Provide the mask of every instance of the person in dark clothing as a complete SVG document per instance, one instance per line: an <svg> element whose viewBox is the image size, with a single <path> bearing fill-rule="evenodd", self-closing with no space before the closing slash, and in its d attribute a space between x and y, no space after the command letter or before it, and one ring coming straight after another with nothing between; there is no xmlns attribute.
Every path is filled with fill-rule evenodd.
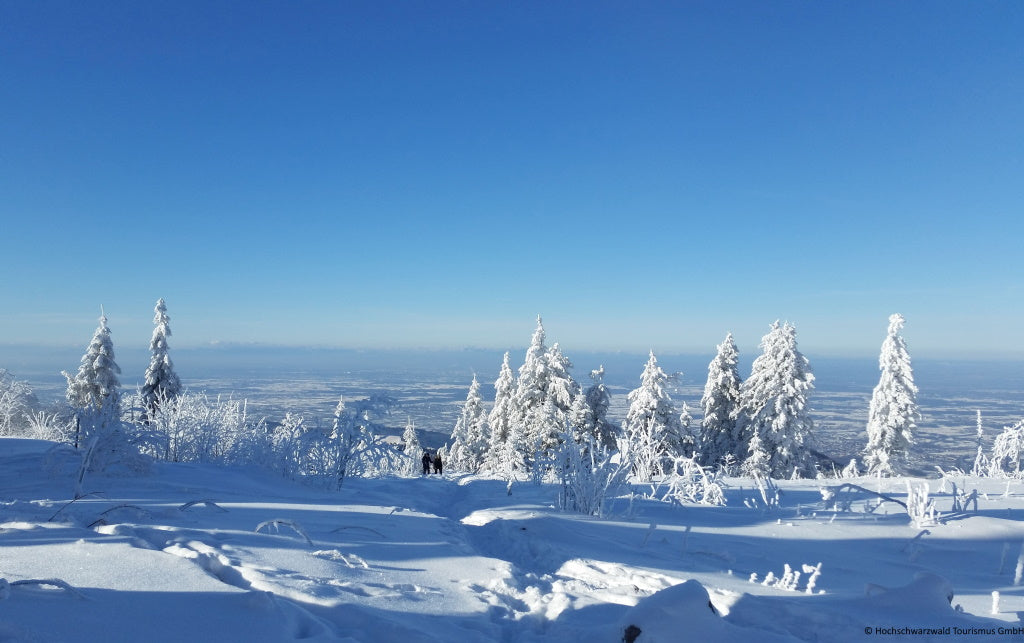
<svg viewBox="0 0 1024 643"><path fill-rule="evenodd" d="M425 450L423 454L421 459L423 468L423 475L430 475L430 469L432 461L431 457L430 452Z"/></svg>
<svg viewBox="0 0 1024 643"><path fill-rule="evenodd" d="M438 474L442 474L442 469L443 465L441 457L439 451L434 457L433 461L434 473Z"/></svg>

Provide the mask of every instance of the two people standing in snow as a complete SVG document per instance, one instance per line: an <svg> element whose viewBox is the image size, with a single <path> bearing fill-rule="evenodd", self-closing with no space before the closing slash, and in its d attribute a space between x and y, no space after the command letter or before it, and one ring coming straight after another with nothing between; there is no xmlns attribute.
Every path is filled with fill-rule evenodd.
<svg viewBox="0 0 1024 643"><path fill-rule="evenodd" d="M425 450L422 456L421 460L423 468L423 475L430 475L431 464L433 467L433 472L437 474L442 474L443 464L441 458L440 453L436 453L432 458L429 451Z"/></svg>

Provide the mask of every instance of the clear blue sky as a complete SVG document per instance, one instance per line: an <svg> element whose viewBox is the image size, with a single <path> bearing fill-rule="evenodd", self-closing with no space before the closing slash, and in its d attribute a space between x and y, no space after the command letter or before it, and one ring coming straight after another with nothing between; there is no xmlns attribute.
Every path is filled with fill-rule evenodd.
<svg viewBox="0 0 1024 643"><path fill-rule="evenodd" d="M86 346L103 304L118 346L148 343L155 299L165 297L172 320L172 347L222 342L381 347L522 346L542 313L551 338L567 348L711 352L729 330L748 354L776 318L793 322L804 352L877 354L891 312L903 312L912 355L1024 354L1024 222L1024 2L257 2L187 1L103 2L4 0L0 2L0 302L0 342Z"/></svg>

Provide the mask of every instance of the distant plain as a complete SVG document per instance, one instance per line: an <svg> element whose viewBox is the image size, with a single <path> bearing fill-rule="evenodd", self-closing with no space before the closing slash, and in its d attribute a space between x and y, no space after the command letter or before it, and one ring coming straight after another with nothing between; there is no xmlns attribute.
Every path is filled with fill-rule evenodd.
<svg viewBox="0 0 1024 643"><path fill-rule="evenodd" d="M504 351L483 349L451 350L354 350L323 348L229 346L172 350L174 364L187 390L247 400L250 415L277 422L288 412L303 414L308 424L329 423L340 396L353 400L385 392L398 402L385 424L398 435L408 421L414 422L426 446L441 447L454 425L474 373L479 377L485 401L493 400L493 389ZM911 465L921 474L937 473L934 467L970 466L976 447L976 411L981 410L986 451L1002 427L1024 418L1024 363L1017 361L982 361L921 359L913 361L921 414ZM817 380L811 403L817 449L842 462L856 455L866 442L865 427L871 393L878 379L877 358L808 357ZM61 348L0 346L0 366L30 384L44 405L62 398L65 384L60 370L76 371L82 350ZM590 371L604 364L606 384L612 393L611 417L618 422L626 415L628 391L636 387L646 358L644 354L577 352L565 349L574 365L572 375L584 388L591 384ZM659 364L668 372L683 372L672 398L679 407L686 402L695 427L699 426L701 397L711 355L659 354ZM145 370L147 353L125 351L117 354L125 390L134 390ZM521 364L525 348L509 349L513 371ZM740 376L747 377L754 354L741 355Z"/></svg>

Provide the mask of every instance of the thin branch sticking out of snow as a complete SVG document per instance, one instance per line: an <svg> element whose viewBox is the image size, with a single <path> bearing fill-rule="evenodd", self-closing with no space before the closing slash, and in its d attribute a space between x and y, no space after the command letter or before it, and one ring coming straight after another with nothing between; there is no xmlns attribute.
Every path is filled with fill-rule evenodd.
<svg viewBox="0 0 1024 643"><path fill-rule="evenodd" d="M288 527L304 538L311 548L313 543L301 526L293 521L285 519L273 519L261 523L256 527L255 532L258 533L265 527L273 526L277 531L281 525Z"/></svg>
<svg viewBox="0 0 1024 643"><path fill-rule="evenodd" d="M384 534L374 529L368 527L358 526L341 526L331 531L331 533L337 533L349 529L357 529L370 532L382 538L387 538Z"/></svg>
<svg viewBox="0 0 1024 643"><path fill-rule="evenodd" d="M68 507L75 502L81 499L86 498L90 496L99 496L103 495L99 492L89 492L81 495L77 495L70 501L66 503L51 516L46 522L51 522L61 513Z"/></svg>
<svg viewBox="0 0 1024 643"><path fill-rule="evenodd" d="M229 511L221 507L211 500L194 500L184 504L179 507L179 511L183 512L197 505L203 505L213 509L215 509L223 513L227 513Z"/></svg>

